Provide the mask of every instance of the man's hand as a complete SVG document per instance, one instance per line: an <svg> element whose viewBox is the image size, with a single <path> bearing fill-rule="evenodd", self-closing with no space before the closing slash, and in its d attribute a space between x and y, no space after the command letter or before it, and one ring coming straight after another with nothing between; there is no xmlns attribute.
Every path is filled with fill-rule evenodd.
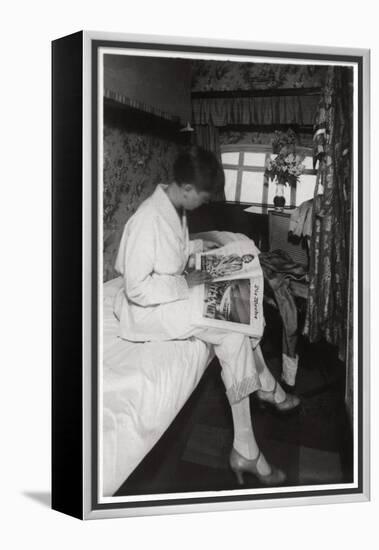
<svg viewBox="0 0 379 550"><path fill-rule="evenodd" d="M212 281L212 277L206 272L203 272L199 270L194 270L192 271L184 274L188 287L191 288L198 285L208 282Z"/></svg>

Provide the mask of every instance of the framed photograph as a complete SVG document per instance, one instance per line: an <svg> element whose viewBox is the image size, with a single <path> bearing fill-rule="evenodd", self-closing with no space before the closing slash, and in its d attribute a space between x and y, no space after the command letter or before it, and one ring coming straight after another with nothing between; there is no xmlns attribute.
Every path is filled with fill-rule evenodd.
<svg viewBox="0 0 379 550"><path fill-rule="evenodd" d="M53 282L52 508L83 519L362 501L369 497L369 50L104 33L84 31L55 40L52 46L53 152ZM202 322L197 322L192 306L201 296Z"/></svg>

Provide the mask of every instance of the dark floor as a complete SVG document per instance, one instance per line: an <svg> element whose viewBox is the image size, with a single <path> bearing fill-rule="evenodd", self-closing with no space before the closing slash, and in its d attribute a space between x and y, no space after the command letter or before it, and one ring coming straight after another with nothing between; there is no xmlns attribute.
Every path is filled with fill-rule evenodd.
<svg viewBox="0 0 379 550"><path fill-rule="evenodd" d="M324 343L308 344L302 339L300 345L300 362L295 392L302 398L302 405L298 412L285 416L261 409L255 399L251 396L251 407L254 427L257 439L268 461L283 469L287 474L287 485L304 485L352 482L352 445L344 401L345 377L345 365L338 360L335 349ZM117 496L125 495L214 490L227 490L237 488L236 480L228 465L228 456L231 449L233 436L231 413L220 377L220 367L215 359L207 370L198 387L171 426L151 452L118 491ZM269 367L276 376L280 373L280 342L277 337L280 332L271 322L271 334L267 333L261 345ZM250 475L247 487L260 487L259 482Z"/></svg>

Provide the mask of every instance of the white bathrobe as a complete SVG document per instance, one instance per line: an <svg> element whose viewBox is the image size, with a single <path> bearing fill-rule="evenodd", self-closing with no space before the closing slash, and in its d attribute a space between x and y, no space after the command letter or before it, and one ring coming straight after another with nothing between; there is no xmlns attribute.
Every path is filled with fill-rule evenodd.
<svg viewBox="0 0 379 550"><path fill-rule="evenodd" d="M181 220L165 191L165 186L159 184L154 193L146 199L125 226L120 245L115 267L124 276L124 287L116 297L115 312L120 321L120 336L125 339L135 341L156 341L187 338L191 330L189 326L189 289L183 274L189 255L202 250L202 240L190 241L185 212Z"/></svg>
<svg viewBox="0 0 379 550"><path fill-rule="evenodd" d="M152 196L145 200L125 226L115 266L123 276L124 284L116 296L114 311L120 322L118 335L123 339L136 342L159 341L196 337L212 345L222 367L222 376L230 403L238 402L252 392L271 383L272 378L266 366L259 345L251 342L247 336L236 332L228 332L191 326L190 291L183 274L190 254L202 250L202 240L190 241L185 213L181 219L165 191L165 186L159 184Z"/></svg>

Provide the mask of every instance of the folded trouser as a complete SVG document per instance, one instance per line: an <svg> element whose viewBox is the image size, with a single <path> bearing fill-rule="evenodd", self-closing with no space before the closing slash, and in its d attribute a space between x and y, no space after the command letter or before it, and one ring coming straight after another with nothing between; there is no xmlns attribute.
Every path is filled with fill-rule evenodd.
<svg viewBox="0 0 379 550"><path fill-rule="evenodd" d="M289 288L289 281L285 280L279 285L273 287L275 298L282 321L283 328L282 331L282 378L288 385L294 385L295 383L298 365L298 356L296 352L298 337L298 317L297 310L294 298Z"/></svg>
<svg viewBox="0 0 379 550"><path fill-rule="evenodd" d="M291 279L299 280L304 279L306 272L305 267L293 261L287 253L282 250L278 250L265 253L261 253L259 256L265 279L273 291L275 299L282 321L283 328L282 333L282 379L290 385L294 385L298 366L298 356L296 352L298 337L298 319L297 310L294 298L289 286Z"/></svg>

